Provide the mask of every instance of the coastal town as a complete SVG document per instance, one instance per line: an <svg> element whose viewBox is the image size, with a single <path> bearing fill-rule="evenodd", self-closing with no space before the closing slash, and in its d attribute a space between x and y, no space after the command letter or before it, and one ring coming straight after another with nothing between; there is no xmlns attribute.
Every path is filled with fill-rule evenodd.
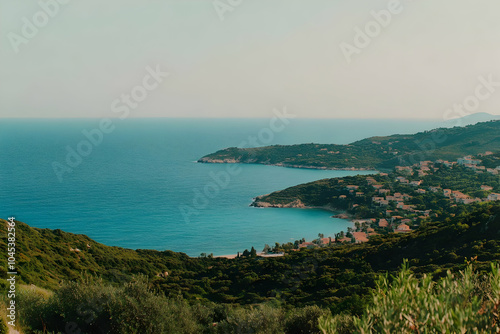
<svg viewBox="0 0 500 334"><path fill-rule="evenodd" d="M339 179L337 188L339 195L333 197L332 201L335 207L346 208L345 212L338 214L332 217L352 220L354 226L333 236L318 235L318 239L312 241L300 240L293 245L295 249L320 247L334 244L367 242L370 238L381 234L398 233L409 233L418 228L422 224L429 221L433 218L441 217L441 210L446 207L448 212L452 212L464 205L477 204L500 200L500 158L498 154L489 151L473 156L469 155L459 158L455 161L440 160L432 161L421 161L410 166L396 166L392 173L379 173L358 178L358 182L345 184L345 179ZM278 245L273 250L282 250ZM488 160L485 166L482 160ZM462 177L465 182L459 182ZM464 183L467 187L460 185Z"/></svg>

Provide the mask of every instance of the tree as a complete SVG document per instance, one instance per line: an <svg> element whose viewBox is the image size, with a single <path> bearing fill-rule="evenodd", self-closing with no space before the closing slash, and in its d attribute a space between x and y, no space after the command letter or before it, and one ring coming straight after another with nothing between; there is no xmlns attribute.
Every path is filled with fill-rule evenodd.
<svg viewBox="0 0 500 334"><path fill-rule="evenodd" d="M245 249L243 252L242 256L244 257L248 257L250 255L250 251L249 253L248 249Z"/></svg>
<svg viewBox="0 0 500 334"><path fill-rule="evenodd" d="M321 239L324 238L324 234L322 233L318 233L318 237Z"/></svg>
<svg viewBox="0 0 500 334"><path fill-rule="evenodd" d="M267 244L265 244L263 251L263 253L267 254L271 252L271 247Z"/></svg>
<svg viewBox="0 0 500 334"><path fill-rule="evenodd" d="M252 246L250 253L250 257L251 257L253 258L257 256L257 254L255 248Z"/></svg>
<svg viewBox="0 0 500 334"><path fill-rule="evenodd" d="M363 222L362 225L361 230L366 233L368 228L368 224L365 222Z"/></svg>

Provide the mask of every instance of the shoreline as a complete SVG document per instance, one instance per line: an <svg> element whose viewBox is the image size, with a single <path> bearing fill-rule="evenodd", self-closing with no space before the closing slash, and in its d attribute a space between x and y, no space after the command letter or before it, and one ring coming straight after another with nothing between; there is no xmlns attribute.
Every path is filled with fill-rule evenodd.
<svg viewBox="0 0 500 334"><path fill-rule="evenodd" d="M235 163L244 164L249 164L260 165L281 167L290 168L305 169L326 170L349 171L367 171L380 172L373 167L334 167L318 166L296 165L291 165L280 163L273 164L269 163L244 162L238 160L232 159L224 159L222 160L218 159L214 159L202 158L197 161L197 163L227 164L237 164Z"/></svg>
<svg viewBox="0 0 500 334"><path fill-rule="evenodd" d="M328 205L322 206L305 206L299 207L287 206L283 206L280 204L276 205L265 202L257 202L260 203L265 203L270 206L257 206L251 205L255 203L255 197L254 200L249 206L257 208L285 208L308 209L320 209L334 213L336 214L329 217L334 218L340 219L347 220L354 225L354 217L343 210L337 209ZM267 254L267 255L262 252L257 253L257 257L261 257L265 258L270 257L280 257L286 254ZM214 256L214 258L236 259L237 254L227 254L223 255ZM242 253L240 251L240 256Z"/></svg>
<svg viewBox="0 0 500 334"><path fill-rule="evenodd" d="M259 252L256 254L258 258L259 257L267 258L274 257L281 257L285 255L284 253L280 253L276 254L272 253L273 254L266 254L262 252ZM234 259L236 258L238 254L231 254L227 255L224 255L214 256L214 258L219 258ZM241 255L242 251L241 253L240 251L240 257Z"/></svg>
<svg viewBox="0 0 500 334"><path fill-rule="evenodd" d="M253 198L252 203L248 206L259 208L287 208L310 209L319 209L328 211L333 213L337 213L339 215L344 215L348 217L352 217L344 211L346 210L337 209L329 205L319 206L311 206L305 205L299 198L293 201L286 204L272 204L268 202L261 201L257 202L256 200L269 195L270 194L262 195ZM338 217L330 216L336 218Z"/></svg>

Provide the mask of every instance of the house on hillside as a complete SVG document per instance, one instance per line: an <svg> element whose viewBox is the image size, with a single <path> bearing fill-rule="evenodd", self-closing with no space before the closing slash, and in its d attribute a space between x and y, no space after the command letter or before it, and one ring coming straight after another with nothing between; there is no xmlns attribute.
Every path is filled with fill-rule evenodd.
<svg viewBox="0 0 500 334"><path fill-rule="evenodd" d="M486 151L485 153L481 153L477 155L481 157L483 156L487 156L495 154L494 153L490 151Z"/></svg>
<svg viewBox="0 0 500 334"><path fill-rule="evenodd" d="M398 226L394 232L397 233L404 233L411 232L411 231L410 227L406 224L403 223L399 225Z"/></svg>
<svg viewBox="0 0 500 334"><path fill-rule="evenodd" d="M406 183L410 182L404 177L401 176L397 177L396 176L396 181L400 182L401 183Z"/></svg>
<svg viewBox="0 0 500 334"><path fill-rule="evenodd" d="M367 242L368 240L367 234L364 232L352 232L353 236L355 240L355 243L358 243Z"/></svg>
<svg viewBox="0 0 500 334"><path fill-rule="evenodd" d="M495 201L500 200L500 194L498 193L492 193L488 195L487 200L491 201Z"/></svg>
<svg viewBox="0 0 500 334"><path fill-rule="evenodd" d="M340 243L351 243L352 239L348 237L344 237L344 238L337 239L337 242Z"/></svg>
<svg viewBox="0 0 500 334"><path fill-rule="evenodd" d="M489 173L490 173L494 175L498 175L499 173L499 169L497 168L498 169L487 168L486 172L487 171Z"/></svg>
<svg viewBox="0 0 500 334"><path fill-rule="evenodd" d="M470 156L468 156L461 158L457 159L457 163L461 165L477 165L481 163L481 160L474 159Z"/></svg>
<svg viewBox="0 0 500 334"><path fill-rule="evenodd" d="M395 215L397 216L393 216L390 218L391 222L395 222L395 221L403 219L403 217L401 216Z"/></svg>
<svg viewBox="0 0 500 334"><path fill-rule="evenodd" d="M389 224L386 219L383 219L383 218L379 220L378 225L379 227L384 228L389 226Z"/></svg>
<svg viewBox="0 0 500 334"><path fill-rule="evenodd" d="M333 242L331 237L327 237L325 238L321 238L321 244L323 245L327 245Z"/></svg>
<svg viewBox="0 0 500 334"><path fill-rule="evenodd" d="M298 248L313 248L317 247L317 245L311 242L306 242L299 244Z"/></svg>

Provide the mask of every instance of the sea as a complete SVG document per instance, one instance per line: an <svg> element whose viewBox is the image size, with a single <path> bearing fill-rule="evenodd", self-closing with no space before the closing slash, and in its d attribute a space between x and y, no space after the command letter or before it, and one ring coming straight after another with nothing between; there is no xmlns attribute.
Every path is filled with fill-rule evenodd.
<svg viewBox="0 0 500 334"><path fill-rule="evenodd" d="M6 219L11 216L34 227L56 229L78 234L84 234L103 244L134 249L170 250L198 257L202 253L218 255L234 254L253 247L260 252L266 244L272 245L301 239L312 240L320 233L330 237L353 224L349 221L330 217L334 213L320 209L272 208L249 207L254 197L315 180L376 172L299 169L250 164L204 164L195 162L203 156L227 147L247 147L280 144L323 143L347 144L370 136L417 132L434 128L440 123L433 120L281 119L271 116L267 119L179 119L163 118L151 119L0 119L0 218Z"/></svg>

